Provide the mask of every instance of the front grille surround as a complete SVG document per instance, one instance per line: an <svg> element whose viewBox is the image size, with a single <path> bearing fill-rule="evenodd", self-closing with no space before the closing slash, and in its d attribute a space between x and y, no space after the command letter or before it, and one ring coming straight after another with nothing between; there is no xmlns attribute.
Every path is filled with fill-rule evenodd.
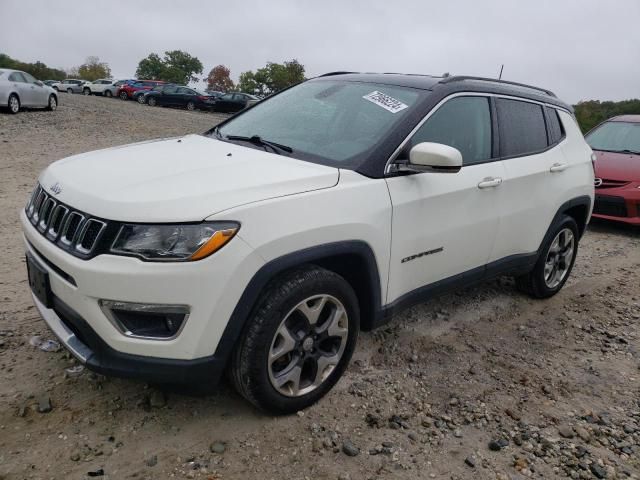
<svg viewBox="0 0 640 480"><path fill-rule="evenodd" d="M110 226L117 230L117 225L112 225L108 221L91 216L58 201L38 184L31 196L25 208L25 213L28 219L41 235L59 247L80 258L90 258L101 252L101 247Z"/></svg>

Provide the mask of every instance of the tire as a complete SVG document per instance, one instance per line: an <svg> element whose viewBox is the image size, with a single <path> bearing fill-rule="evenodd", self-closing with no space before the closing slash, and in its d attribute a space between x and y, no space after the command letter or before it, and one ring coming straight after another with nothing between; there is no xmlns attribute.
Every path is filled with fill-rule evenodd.
<svg viewBox="0 0 640 480"><path fill-rule="evenodd" d="M21 105L20 102L19 97L14 93L9 96L7 105L9 113L13 114L17 114L20 110Z"/></svg>
<svg viewBox="0 0 640 480"><path fill-rule="evenodd" d="M83 90L83 94L87 96L90 96L91 94L91 90L88 88L84 88Z"/></svg>
<svg viewBox="0 0 640 480"><path fill-rule="evenodd" d="M156 106L157 104L157 103L156 99L152 96L150 96L147 101L147 104L150 106Z"/></svg>
<svg viewBox="0 0 640 480"><path fill-rule="evenodd" d="M48 102L46 109L46 110L51 111L55 111L57 108L57 100L55 96L56 95L51 94L49 97Z"/></svg>
<svg viewBox="0 0 640 480"><path fill-rule="evenodd" d="M105 96L109 98L111 98L113 95L111 91L110 90L106 90L103 94Z"/></svg>
<svg viewBox="0 0 640 480"><path fill-rule="evenodd" d="M142 95L138 95L136 99L138 103L144 105L146 102L144 96L144 95L140 94Z"/></svg>
<svg viewBox="0 0 640 480"><path fill-rule="evenodd" d="M120 91L119 98L122 100L128 100L128 96L126 92L124 91L122 91L121 93Z"/></svg>
<svg viewBox="0 0 640 480"><path fill-rule="evenodd" d="M65 91L69 94L73 94L73 92L72 88L69 88Z"/></svg>
<svg viewBox="0 0 640 480"><path fill-rule="evenodd" d="M551 228L541 249L541 253L532 271L515 279L518 289L537 299L549 298L560 291L569 277L577 256L579 233L577 224L572 217L563 215Z"/></svg>
<svg viewBox="0 0 640 480"><path fill-rule="evenodd" d="M316 402L330 390L340 378L348 364L356 345L360 322L358 300L351 286L341 276L319 267L309 266L293 270L278 277L268 285L258 301L233 351L229 371L232 383L240 394L259 409L275 414L289 414L305 408ZM315 318L315 322L308 319Z"/></svg>
<svg viewBox="0 0 640 480"><path fill-rule="evenodd" d="M192 101L188 101L186 105L186 109L190 111L194 111L195 109L195 103Z"/></svg>

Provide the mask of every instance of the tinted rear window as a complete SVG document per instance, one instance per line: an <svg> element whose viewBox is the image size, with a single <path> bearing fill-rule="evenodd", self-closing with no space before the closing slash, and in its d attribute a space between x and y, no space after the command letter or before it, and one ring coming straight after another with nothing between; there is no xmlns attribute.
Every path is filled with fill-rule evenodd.
<svg viewBox="0 0 640 480"><path fill-rule="evenodd" d="M561 123L557 110L553 108L548 108L547 110L549 123L548 124L549 131L551 144L554 144L560 141L563 136L564 138L564 130Z"/></svg>
<svg viewBox="0 0 640 480"><path fill-rule="evenodd" d="M500 155L504 157L525 155L543 150L548 146L545 122L542 106L537 104L522 101L499 98L496 101L498 118L500 129Z"/></svg>

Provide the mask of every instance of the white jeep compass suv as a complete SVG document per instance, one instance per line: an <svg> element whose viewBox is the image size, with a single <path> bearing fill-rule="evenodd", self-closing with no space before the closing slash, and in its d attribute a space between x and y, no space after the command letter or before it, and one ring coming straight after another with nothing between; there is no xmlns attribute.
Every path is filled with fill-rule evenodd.
<svg viewBox="0 0 640 480"><path fill-rule="evenodd" d="M338 72L309 80L261 102L202 134L139 143L72 156L47 167L21 216L27 254L28 275L34 301L46 323L78 360L99 373L139 378L158 383L188 383L213 386L226 370L239 392L258 407L278 414L305 408L326 394L345 371L360 332L386 323L394 313L445 290L504 274L515 275L518 287L538 299L557 294L570 275L580 239L591 214L594 192L592 153L572 116L572 109L549 92L530 86L480 78Z"/></svg>

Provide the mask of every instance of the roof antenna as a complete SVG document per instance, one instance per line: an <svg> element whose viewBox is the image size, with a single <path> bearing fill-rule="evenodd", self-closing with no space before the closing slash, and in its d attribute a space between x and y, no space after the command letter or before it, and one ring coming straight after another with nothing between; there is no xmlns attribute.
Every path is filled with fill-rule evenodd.
<svg viewBox="0 0 640 480"><path fill-rule="evenodd" d="M501 67L498 80L501 80L504 67L504 64L502 64Z"/></svg>

